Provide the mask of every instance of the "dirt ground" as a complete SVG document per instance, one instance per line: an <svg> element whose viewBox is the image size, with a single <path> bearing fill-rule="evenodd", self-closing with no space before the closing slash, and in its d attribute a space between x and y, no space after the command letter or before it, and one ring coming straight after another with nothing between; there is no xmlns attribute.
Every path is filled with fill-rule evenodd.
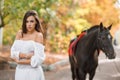
<svg viewBox="0 0 120 80"><path fill-rule="evenodd" d="M55 70L47 71L44 72L45 76L45 79L48 80L71 80L71 76L70 78L71 73L69 69L69 65L65 65L67 66L63 66L56 69ZM45 59L44 64L49 65L53 64L69 57L68 56L66 53L66 55L64 54L51 54L46 52L46 61ZM4 70L0 70L0 80L14 80L15 70L16 69L9 69L8 66L5 70L5 67ZM11 61L10 58L10 54L9 49L8 51L4 51L0 52L0 61ZM5 65L7 66L9 65Z"/></svg>
<svg viewBox="0 0 120 80"><path fill-rule="evenodd" d="M93 80L120 80L120 74L118 73L116 73L116 71L114 67L110 65L113 65L115 63L109 63L111 64L106 63L108 64L104 63L106 64L100 64L102 65L98 66L98 68L96 72L96 74ZM48 71L46 71L44 72L45 76L45 80L72 80L71 75L70 66L68 65L65 66L60 68L56 70ZM14 76L15 70L0 70L0 80L14 80ZM120 66L119 64L118 66ZM88 80L87 78L86 80Z"/></svg>
<svg viewBox="0 0 120 80"><path fill-rule="evenodd" d="M120 53L119 55L120 49L117 54L117 56L116 60L111 61L106 59L105 55L104 54L100 54L99 58L100 60L99 59L100 63L98 64L100 64L97 69L96 74L94 78L94 80L120 80L120 66L119 68L120 64ZM71 75L70 65L68 63L67 65L59 67L56 69L50 71L46 71L44 72L45 76L45 80L72 80ZM46 59L44 63L45 64L49 65L52 64L53 64L60 61L68 58L68 57L67 53L66 55L60 54L51 54L46 52ZM12 69L9 69L5 70L0 70L0 80L14 80L15 71L14 69L10 70ZM1 56L5 58L7 59L5 60L10 60L8 59L9 55L9 54L4 52L4 56L3 53L0 53L0 57ZM88 80L87 78L86 80Z"/></svg>
<svg viewBox="0 0 120 80"><path fill-rule="evenodd" d="M61 72L64 73L64 70L62 70L66 68L70 65L65 65L67 66L60 67L54 70L50 71L45 71L45 76L46 80L62 80L60 78L64 77L62 76L64 75L65 76L66 75L67 76L65 72L65 74L61 74ZM45 65L50 65L60 61L69 57L68 56L67 54L57 54L46 52L45 51L46 57L46 58L44 62ZM6 65L4 66L0 66L1 67L3 68L0 68L1 69L0 72L0 80L14 80L15 69L10 69L10 67L7 67L10 65ZM10 56L10 52L9 47L5 47L5 48L0 50L0 64L3 62L11 61ZM67 71L68 73L68 70Z"/></svg>

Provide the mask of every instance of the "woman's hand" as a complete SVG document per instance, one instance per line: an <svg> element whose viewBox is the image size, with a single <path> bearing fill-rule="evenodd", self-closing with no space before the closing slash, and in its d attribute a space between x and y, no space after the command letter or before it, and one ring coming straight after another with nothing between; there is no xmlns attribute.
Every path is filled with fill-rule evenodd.
<svg viewBox="0 0 120 80"><path fill-rule="evenodd" d="M12 58L13 60L14 61L18 64L30 64L30 59L23 60L19 60L15 58Z"/></svg>
<svg viewBox="0 0 120 80"><path fill-rule="evenodd" d="M29 54L21 53L19 55L20 59L30 59L34 54L33 50L32 52L28 53Z"/></svg>
<svg viewBox="0 0 120 80"><path fill-rule="evenodd" d="M11 59L17 63L21 62L17 59L15 58L14 58Z"/></svg>
<svg viewBox="0 0 120 80"><path fill-rule="evenodd" d="M29 54L26 54L25 58L28 59L30 59L34 54L34 52L30 52Z"/></svg>

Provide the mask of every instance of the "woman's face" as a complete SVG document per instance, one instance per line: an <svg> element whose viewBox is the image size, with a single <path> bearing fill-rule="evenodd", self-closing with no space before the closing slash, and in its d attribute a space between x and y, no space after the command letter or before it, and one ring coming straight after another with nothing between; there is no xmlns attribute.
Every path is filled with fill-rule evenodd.
<svg viewBox="0 0 120 80"><path fill-rule="evenodd" d="M35 30L36 22L35 18L33 17L35 16L29 16L26 21L26 24L27 32L31 32Z"/></svg>

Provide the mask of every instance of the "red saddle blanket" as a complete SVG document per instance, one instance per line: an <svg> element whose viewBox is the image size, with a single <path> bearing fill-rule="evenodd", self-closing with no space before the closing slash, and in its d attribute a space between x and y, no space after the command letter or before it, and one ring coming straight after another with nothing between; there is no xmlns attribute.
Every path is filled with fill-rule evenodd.
<svg viewBox="0 0 120 80"><path fill-rule="evenodd" d="M70 56L74 53L75 47L77 43L86 33L87 32L83 32L76 38L78 39L76 39L71 43L70 43L69 47L68 52Z"/></svg>

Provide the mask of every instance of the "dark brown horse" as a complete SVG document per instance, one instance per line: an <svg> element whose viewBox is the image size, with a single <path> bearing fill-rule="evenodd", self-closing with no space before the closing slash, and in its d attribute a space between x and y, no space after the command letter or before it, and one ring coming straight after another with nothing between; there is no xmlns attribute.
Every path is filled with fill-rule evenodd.
<svg viewBox="0 0 120 80"><path fill-rule="evenodd" d="M112 43L112 37L109 31L110 30L112 25L111 24L108 28L104 27L102 23L99 24L101 25L96 25L85 31L86 33L85 35L81 37L82 38L78 40L76 46L75 44L72 56L70 53L69 58L69 59L71 67L72 77L73 80L84 80L86 79L86 75L89 74L89 80L93 80L93 78L95 74L96 69L98 65L98 58L100 50L102 50L109 59L114 59L116 55L115 54ZM75 41L75 40L71 42L70 43L71 46L71 43Z"/></svg>

